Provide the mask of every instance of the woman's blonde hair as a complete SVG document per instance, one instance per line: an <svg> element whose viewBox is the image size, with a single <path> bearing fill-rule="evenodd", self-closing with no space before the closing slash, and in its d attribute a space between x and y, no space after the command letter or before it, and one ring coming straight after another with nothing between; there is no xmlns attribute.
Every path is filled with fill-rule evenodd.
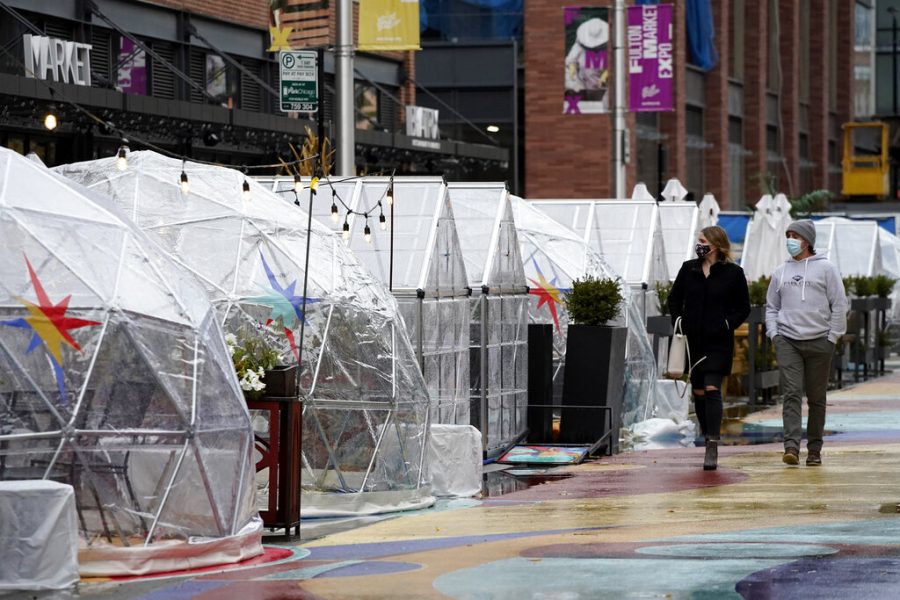
<svg viewBox="0 0 900 600"><path fill-rule="evenodd" d="M722 227L716 226L709 226L701 230L701 234L712 246L718 250L720 260L727 262L733 262L731 255L731 244L726 232Z"/></svg>

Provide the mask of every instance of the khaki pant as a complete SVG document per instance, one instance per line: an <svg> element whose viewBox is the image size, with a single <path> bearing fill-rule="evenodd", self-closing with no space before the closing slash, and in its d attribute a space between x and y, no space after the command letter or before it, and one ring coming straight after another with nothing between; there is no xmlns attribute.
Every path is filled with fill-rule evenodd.
<svg viewBox="0 0 900 600"><path fill-rule="evenodd" d="M778 365L780 372L780 383L783 396L783 411L784 445L785 449L792 448L799 450L802 433L802 413L801 401L804 390L807 397L808 411L807 434L807 450L814 452L821 452L826 413L826 391L835 345L825 337L809 340L794 340L778 335L774 341Z"/></svg>

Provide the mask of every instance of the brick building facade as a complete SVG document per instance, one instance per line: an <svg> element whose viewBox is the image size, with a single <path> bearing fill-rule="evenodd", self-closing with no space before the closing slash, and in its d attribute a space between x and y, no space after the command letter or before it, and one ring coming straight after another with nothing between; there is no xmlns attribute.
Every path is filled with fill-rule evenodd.
<svg viewBox="0 0 900 600"><path fill-rule="evenodd" d="M766 179L791 197L822 188L840 192L841 124L853 119L854 0L717 0L711 3L718 64L706 73L693 65L687 47L686 0L674 0L675 76L675 112L627 115L631 152L627 172L627 191L638 181L646 182L651 191L659 191L669 177L678 177L697 200L706 192L713 193L723 208L738 209L756 202ZM568 0L549 0L542 2L526 2L524 32L525 62L525 191L527 198L607 198L613 194L612 115L566 115L562 112L564 39L563 7L573 4ZM610 2L582 2L583 6L610 6Z"/></svg>

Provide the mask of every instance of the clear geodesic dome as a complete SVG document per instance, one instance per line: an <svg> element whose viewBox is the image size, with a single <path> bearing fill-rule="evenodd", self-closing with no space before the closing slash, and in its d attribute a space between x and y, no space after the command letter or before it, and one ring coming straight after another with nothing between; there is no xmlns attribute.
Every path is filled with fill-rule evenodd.
<svg viewBox="0 0 900 600"><path fill-rule="evenodd" d="M187 162L184 168L191 190L185 195L179 188L183 163L151 152L132 152L127 170L119 172L112 158L61 167L64 174L114 197L142 229L149 233L205 284L226 330L240 337L254 335L279 352L283 364L296 364L302 346L299 383L302 399L302 515L343 514L425 506L432 502L424 465L430 400L394 298L354 257L335 234L313 219L304 303L304 274L306 267L308 214L236 170Z"/></svg>
<svg viewBox="0 0 900 600"><path fill-rule="evenodd" d="M181 569L188 559L194 566L234 562L261 553L261 525L255 505L250 421L214 311L202 287L106 199L13 152L0 148L0 353L0 480L50 479L73 485L83 542L79 554L82 575L107 575Z"/></svg>

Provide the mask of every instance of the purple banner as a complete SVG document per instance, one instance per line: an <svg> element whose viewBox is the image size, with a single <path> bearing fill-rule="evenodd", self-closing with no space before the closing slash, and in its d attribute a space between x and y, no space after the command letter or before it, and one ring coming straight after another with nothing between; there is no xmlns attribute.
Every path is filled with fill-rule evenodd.
<svg viewBox="0 0 900 600"><path fill-rule="evenodd" d="M674 111L673 79L674 75L673 36L672 26L673 16L672 5L668 4L628 6L627 33L630 101L629 108L632 112Z"/></svg>

